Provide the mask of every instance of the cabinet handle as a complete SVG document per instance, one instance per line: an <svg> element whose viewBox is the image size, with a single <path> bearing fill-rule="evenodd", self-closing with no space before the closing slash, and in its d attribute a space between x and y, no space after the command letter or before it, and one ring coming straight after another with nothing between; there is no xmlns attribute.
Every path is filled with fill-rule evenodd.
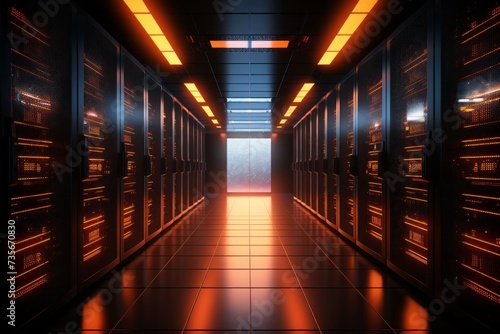
<svg viewBox="0 0 500 334"><path fill-rule="evenodd" d="M434 178L433 175L434 171L433 166L433 158L430 154L431 151L428 143L430 143L433 137L433 135L432 131L429 131L427 136L427 140L422 151L422 178L428 182L432 182Z"/></svg>
<svg viewBox="0 0 500 334"><path fill-rule="evenodd" d="M340 175L340 158L338 157L334 157L333 160L333 173L336 175Z"/></svg>
<svg viewBox="0 0 500 334"><path fill-rule="evenodd" d="M350 160L349 173L351 176L357 176L358 174L358 159L357 155L354 155L354 154L350 156Z"/></svg>
<svg viewBox="0 0 500 334"><path fill-rule="evenodd" d="M82 151L83 153L81 167L82 180L85 180L89 178L90 174L89 167L90 169L89 155L89 151L88 140L86 136L82 135L81 137L82 145Z"/></svg>
<svg viewBox="0 0 500 334"><path fill-rule="evenodd" d="M151 155L147 155L143 158L145 158L145 168L146 176L151 176L152 174L152 157Z"/></svg>
<svg viewBox="0 0 500 334"><path fill-rule="evenodd" d="M18 163L17 165L18 150L16 140L14 137L10 136L11 137L7 137L6 145L6 149L8 157L8 181L9 185L15 185L18 180Z"/></svg>
<svg viewBox="0 0 500 334"><path fill-rule="evenodd" d="M378 154L378 176L379 178L383 178L386 171L386 157L385 146L385 142L382 142L380 151Z"/></svg>
<svg viewBox="0 0 500 334"><path fill-rule="evenodd" d="M125 143L122 143L120 148L119 159L120 157L119 161L121 162L120 171L120 177L123 178L127 177L128 175L128 160L127 151Z"/></svg>

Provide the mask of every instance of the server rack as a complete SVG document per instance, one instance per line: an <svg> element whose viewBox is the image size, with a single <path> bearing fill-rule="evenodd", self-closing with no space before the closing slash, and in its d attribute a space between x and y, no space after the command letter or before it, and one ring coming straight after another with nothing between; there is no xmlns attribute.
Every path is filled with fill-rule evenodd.
<svg viewBox="0 0 500 334"><path fill-rule="evenodd" d="M447 281L457 280L458 284L468 287L461 291L456 303L481 320L496 329L500 328L498 317L492 310L498 310L500 302L500 198L498 190L500 186L500 134L498 130L500 121L500 74L499 53L500 41L498 31L500 20L500 3L496 1L473 1L458 4L451 1L443 1L443 32L441 64L443 68L441 90L442 101L438 108L442 111L441 124L445 132L443 139L443 162L440 176L443 180L442 207L442 236L441 240L443 257L439 289L444 289Z"/></svg>
<svg viewBox="0 0 500 334"><path fill-rule="evenodd" d="M327 223L334 228L337 228L338 224L338 191L339 163L338 152L337 137L338 133L337 128L337 121L338 117L337 108L337 100L336 102L337 93L335 89L334 91L330 92L326 100L326 124L327 128L326 137L327 144L326 145L328 163L327 180Z"/></svg>
<svg viewBox="0 0 500 334"><path fill-rule="evenodd" d="M175 154L173 132L173 127L174 103L172 97L162 89L163 103L163 112L162 116L163 120L163 148L162 146L164 170L162 187L164 195L163 202L163 210L164 214L162 227L165 228L173 223L174 217L174 164Z"/></svg>
<svg viewBox="0 0 500 334"><path fill-rule="evenodd" d="M184 214L189 207L189 172L188 168L189 150L189 124L189 117L185 109L183 107L181 117L181 173L182 187L182 199L181 212Z"/></svg>
<svg viewBox="0 0 500 334"><path fill-rule="evenodd" d="M318 158L318 140L317 125L318 113L317 106L312 109L310 118L311 122L311 147L310 170L311 193L310 206L311 210L315 213L317 213L318 191L318 171L316 162Z"/></svg>
<svg viewBox="0 0 500 334"><path fill-rule="evenodd" d="M354 123L355 97L355 76L353 71L339 84L338 99L339 121L339 162L340 166L339 185L339 221L338 230L350 240L354 240L355 234L356 205L355 200L355 186L357 171L357 167L355 151Z"/></svg>
<svg viewBox="0 0 500 334"><path fill-rule="evenodd" d="M325 133L326 107L326 97L318 104L318 124L317 122L318 153L316 163L318 174L318 186L317 190L318 196L317 213L320 218L324 220L326 219L326 178L327 174L326 157L326 137Z"/></svg>
<svg viewBox="0 0 500 334"><path fill-rule="evenodd" d="M430 173L430 163L431 153L426 146L432 136L433 120L433 108L429 108L433 84L432 79L433 66L429 58L429 50L431 46L432 23L426 5L400 28L388 41L388 71L389 111L388 160L389 169L384 174L389 190L389 208L390 212L388 233L389 243L387 263L389 267L422 289L429 292L432 287L433 267L433 242L434 222L432 218L433 206L433 197Z"/></svg>
<svg viewBox="0 0 500 334"><path fill-rule="evenodd" d="M165 157L162 150L163 136L162 129L164 128L163 105L163 98L161 86L151 75L146 76L147 100L148 111L147 116L147 147L148 151L145 158L147 178L147 193L145 206L147 209L147 240L149 240L158 234L162 229L164 213L163 203L165 195L162 190L162 181L166 172Z"/></svg>
<svg viewBox="0 0 500 334"><path fill-rule="evenodd" d="M305 195L304 202L307 207L311 208L311 195L312 197L311 190L311 116L309 113L304 120L305 144L305 158L304 156L305 174L304 176L305 180Z"/></svg>
<svg viewBox="0 0 500 334"><path fill-rule="evenodd" d="M81 15L79 20L78 75L78 123L77 132L80 138L78 144L83 154L81 167L82 176L80 181L78 219L78 285L81 290L118 264L120 248L119 237L120 230L117 223L119 219L119 202L117 196L119 192L119 172L123 175L125 167L118 164L119 144L118 128L120 123L118 108L120 104L119 95L120 76L118 71L119 57L119 44L89 18Z"/></svg>
<svg viewBox="0 0 500 334"><path fill-rule="evenodd" d="M383 179L383 172L386 159L384 150L386 122L385 117L386 84L384 79L385 45L381 45L370 54L357 68L358 85L357 132L359 164L359 173L357 186L358 190L357 195L358 208L357 215L358 219L357 238L357 244L363 249L381 261L385 261L385 220L386 188Z"/></svg>
<svg viewBox="0 0 500 334"><path fill-rule="evenodd" d="M173 178L174 188L174 203L174 220L178 219L182 215L183 211L183 205L182 201L183 197L182 190L182 176L183 171L182 166L182 108L180 104L176 101L174 101L173 124L173 139L174 153L173 170L174 174Z"/></svg>
<svg viewBox="0 0 500 334"><path fill-rule="evenodd" d="M76 264L72 260L76 255L76 242L74 206L72 199L72 170L77 169L82 157L76 150L71 134L75 119L71 112L76 102L72 84L74 76L73 50L75 46L72 41L74 11L70 5L60 6L58 15L42 26L32 21L37 9L23 1L3 1L0 7L0 33L1 111L2 146L4 161L8 168L6 177L2 177L2 193L1 214L5 232L10 238L2 242L7 255L7 279L15 275L15 295L7 298L15 301L16 311L15 328L21 327L34 316L48 307L62 302L76 293ZM12 321L8 316L4 321ZM3 304L6 309L11 305Z"/></svg>
<svg viewBox="0 0 500 334"><path fill-rule="evenodd" d="M123 104L121 134L122 139L121 148L123 172L122 177L121 207L122 241L121 251L122 258L126 258L145 242L145 210L144 206L145 190L145 178L149 172L146 167L150 161L145 161L145 108L144 87L145 77L144 68L127 52L122 47L122 68L121 72L123 81L122 88L122 99Z"/></svg>

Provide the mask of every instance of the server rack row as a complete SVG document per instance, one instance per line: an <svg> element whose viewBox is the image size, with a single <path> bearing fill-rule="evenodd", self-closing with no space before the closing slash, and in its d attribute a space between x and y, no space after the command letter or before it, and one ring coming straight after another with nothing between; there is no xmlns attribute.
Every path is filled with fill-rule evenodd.
<svg viewBox="0 0 500 334"><path fill-rule="evenodd" d="M57 15L42 23L40 8L20 1L8 1L2 4L1 32L2 40L1 64L2 82L2 152L8 163L8 177L2 179L2 219L12 232L12 242L8 245L12 255L9 259L9 275L14 278L16 289L7 302L16 304L15 326L19 328L41 313L64 303L108 272L169 226L185 212L203 200L204 156L204 127L184 106L164 89L158 79L150 73L105 31L73 4L60 4Z"/></svg>
<svg viewBox="0 0 500 334"><path fill-rule="evenodd" d="M500 305L500 208L499 189L500 183L499 136L500 108L498 96L500 77L498 24L500 20L500 3L474 1L457 6L451 1L429 1L383 43L366 57L307 114L294 126L294 198L364 251L425 292L438 297L452 284L465 288L454 305L493 327L499 323L493 316ZM325 204L313 200L325 196ZM315 174L325 175L316 179Z"/></svg>

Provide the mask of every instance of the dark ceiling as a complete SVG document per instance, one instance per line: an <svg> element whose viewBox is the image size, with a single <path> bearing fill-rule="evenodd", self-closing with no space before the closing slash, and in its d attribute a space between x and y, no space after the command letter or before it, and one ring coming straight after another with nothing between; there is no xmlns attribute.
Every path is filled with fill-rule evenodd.
<svg viewBox="0 0 500 334"><path fill-rule="evenodd" d="M304 82L314 82L315 86L299 106L282 130L287 131L325 95L368 53L390 35L392 31L421 6L423 0L379 0L371 12L344 48L348 52L342 52L330 66L317 66L318 61L356 4L356 0L196 0L145 0L146 4L157 20L182 62L183 66L170 66L154 45L122 0L85 1L79 0L79 4L141 62L161 78L166 88L206 125L208 130L215 130L214 125L182 83L195 82L225 131L228 109L242 109L263 108L272 110L272 125L273 131ZM289 39L291 44L285 49L212 49L209 42L215 39L260 40ZM273 98L271 103L255 105L243 104L232 105L225 100L232 97L258 97ZM389 8L400 12L391 15Z"/></svg>

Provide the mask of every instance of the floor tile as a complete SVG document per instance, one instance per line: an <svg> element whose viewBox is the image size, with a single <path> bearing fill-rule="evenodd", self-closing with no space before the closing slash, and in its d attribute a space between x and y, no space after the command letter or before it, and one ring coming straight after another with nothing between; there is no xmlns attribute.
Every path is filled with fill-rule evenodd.
<svg viewBox="0 0 500 334"><path fill-rule="evenodd" d="M250 288L250 270L240 269L228 269L224 270L216 269L210 269L207 273L206 277L203 283L203 288Z"/></svg>
<svg viewBox="0 0 500 334"><path fill-rule="evenodd" d="M201 290L186 327L187 330L201 330L205 331L216 330L244 330L248 321L250 314L250 289L246 288L242 289L234 289L230 288L220 289L205 288Z"/></svg>
<svg viewBox="0 0 500 334"><path fill-rule="evenodd" d="M386 330L391 328L363 297L353 288L331 289L314 289L306 288L304 290L308 301L315 315L319 325L322 330L349 330L353 331L364 330Z"/></svg>
<svg viewBox="0 0 500 334"><path fill-rule="evenodd" d="M184 327L196 298L199 289L189 289L168 288L164 289L147 289L129 310L115 328L122 329L139 330L143 331L150 330L182 330Z"/></svg>
<svg viewBox="0 0 500 334"><path fill-rule="evenodd" d="M150 287L155 288L176 288L185 287L196 288L201 286L206 274L206 269L185 269L171 270L167 269L159 272L157 277L151 282Z"/></svg>
<svg viewBox="0 0 500 334"><path fill-rule="evenodd" d="M273 288L269 289L252 289L251 293L252 309L251 322L252 326L252 330L318 330L317 326L303 293L300 289L288 289Z"/></svg>

